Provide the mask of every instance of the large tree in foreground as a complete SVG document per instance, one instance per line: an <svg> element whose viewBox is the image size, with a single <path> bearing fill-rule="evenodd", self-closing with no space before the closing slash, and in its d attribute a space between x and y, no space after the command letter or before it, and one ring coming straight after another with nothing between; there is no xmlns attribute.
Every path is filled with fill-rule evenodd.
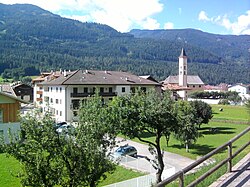
<svg viewBox="0 0 250 187"><path fill-rule="evenodd" d="M50 187L59 185L65 187L88 186L95 187L101 178L105 177L105 172L111 172L114 168L114 164L106 157L109 144L109 140L105 136L105 131L103 131L99 124L95 124L95 127L87 126L85 121L81 121L78 128L71 132L58 134L53 127L54 122L49 115L40 118L37 116L29 115L21 120L21 126L24 136L23 140L12 141L12 143L7 146L6 151L20 161L22 165L21 182L23 186L45 186ZM97 137L93 138L95 133Z"/></svg>
<svg viewBox="0 0 250 187"><path fill-rule="evenodd" d="M113 115L113 123L118 125L117 129L119 129L122 134L130 138L138 138L142 142L147 143L152 148L151 151L155 155L156 163L155 167L157 168L156 179L157 183L161 181L161 177L164 169L163 154L161 147L161 137L168 137L170 133L174 131L177 126L177 122L176 118L177 114L174 103L175 101L171 99L170 94L168 93L161 94L154 90L152 90L146 93L139 91L133 94L115 98L110 104L110 115ZM154 137L154 141L150 141L144 138L146 132L150 137ZM112 119L112 117L109 118Z"/></svg>

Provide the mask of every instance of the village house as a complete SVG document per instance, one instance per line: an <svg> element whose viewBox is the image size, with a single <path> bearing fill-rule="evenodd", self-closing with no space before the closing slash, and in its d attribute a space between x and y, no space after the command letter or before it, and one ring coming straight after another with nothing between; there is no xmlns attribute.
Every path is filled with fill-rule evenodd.
<svg viewBox="0 0 250 187"><path fill-rule="evenodd" d="M242 99L242 100L249 99L250 99L250 84L246 85L247 84L237 84L230 86L228 89L228 91L233 91L237 92Z"/></svg>
<svg viewBox="0 0 250 187"><path fill-rule="evenodd" d="M83 70L77 70L72 72L68 71L64 71L57 75L56 77L52 76L45 76L42 82L37 81L33 81L35 85L34 86L36 93L34 98L34 102L36 102L36 106L41 108L41 111L44 112L49 111L55 119L56 121L61 122L66 121L68 122L77 121L78 111L80 103L85 101L88 97L94 95L98 91L99 95L103 97L103 102L111 101L114 96L119 96L124 94L128 94L135 91L135 89L139 88L145 91L151 88L161 90L161 85L157 82L150 80L146 78L140 77L127 72L115 71L105 71Z"/></svg>
<svg viewBox="0 0 250 187"><path fill-rule="evenodd" d="M20 99L13 95L3 92L0 89L0 138L3 137L5 142L9 142L8 133L9 129L14 133L20 130L19 116L20 108L21 103L26 103L27 105L27 102Z"/></svg>

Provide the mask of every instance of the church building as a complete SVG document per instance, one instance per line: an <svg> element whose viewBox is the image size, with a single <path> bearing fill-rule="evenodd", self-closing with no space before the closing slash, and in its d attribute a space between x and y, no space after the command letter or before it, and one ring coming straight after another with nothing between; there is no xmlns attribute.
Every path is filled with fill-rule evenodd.
<svg viewBox="0 0 250 187"><path fill-rule="evenodd" d="M179 60L179 74L174 76L172 76L172 75L168 77L163 81L162 82L163 90L172 90L175 96L184 99L182 100L187 100L188 94L189 93L195 91L203 91L204 83L198 75L188 75L187 70L188 70L187 65L187 56L185 51L182 47L181 55L180 53Z"/></svg>

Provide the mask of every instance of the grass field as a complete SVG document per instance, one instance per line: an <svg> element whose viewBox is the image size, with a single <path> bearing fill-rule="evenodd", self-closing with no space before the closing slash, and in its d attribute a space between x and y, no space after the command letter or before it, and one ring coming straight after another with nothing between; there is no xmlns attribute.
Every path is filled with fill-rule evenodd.
<svg viewBox="0 0 250 187"><path fill-rule="evenodd" d="M213 113L213 119L229 120L238 121L245 121L249 120L249 116L248 114L245 106L241 106L223 105L212 105ZM223 111L219 111L220 108L223 108Z"/></svg>

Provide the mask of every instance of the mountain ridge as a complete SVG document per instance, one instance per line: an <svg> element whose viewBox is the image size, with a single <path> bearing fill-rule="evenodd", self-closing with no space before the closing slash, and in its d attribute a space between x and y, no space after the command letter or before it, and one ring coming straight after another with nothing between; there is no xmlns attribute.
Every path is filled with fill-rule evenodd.
<svg viewBox="0 0 250 187"><path fill-rule="evenodd" d="M249 77L246 67L247 65L243 63L236 63L225 58L208 50L179 41L153 38L138 38L131 33L121 33L106 25L95 23L84 23L74 20L63 18L33 5L6 5L0 4L0 74L5 78L14 77L16 80L23 76L37 74L41 71L49 71L56 68L69 69L95 69L118 70L129 71L139 75L150 74L159 80L162 80L169 76L177 73L177 63L179 54L182 47L186 49L189 65L189 72L192 74L199 74L205 82L214 84L222 82L234 83L239 82L247 82ZM221 71L226 73L215 75L215 73ZM239 74L244 76L240 78Z"/></svg>

